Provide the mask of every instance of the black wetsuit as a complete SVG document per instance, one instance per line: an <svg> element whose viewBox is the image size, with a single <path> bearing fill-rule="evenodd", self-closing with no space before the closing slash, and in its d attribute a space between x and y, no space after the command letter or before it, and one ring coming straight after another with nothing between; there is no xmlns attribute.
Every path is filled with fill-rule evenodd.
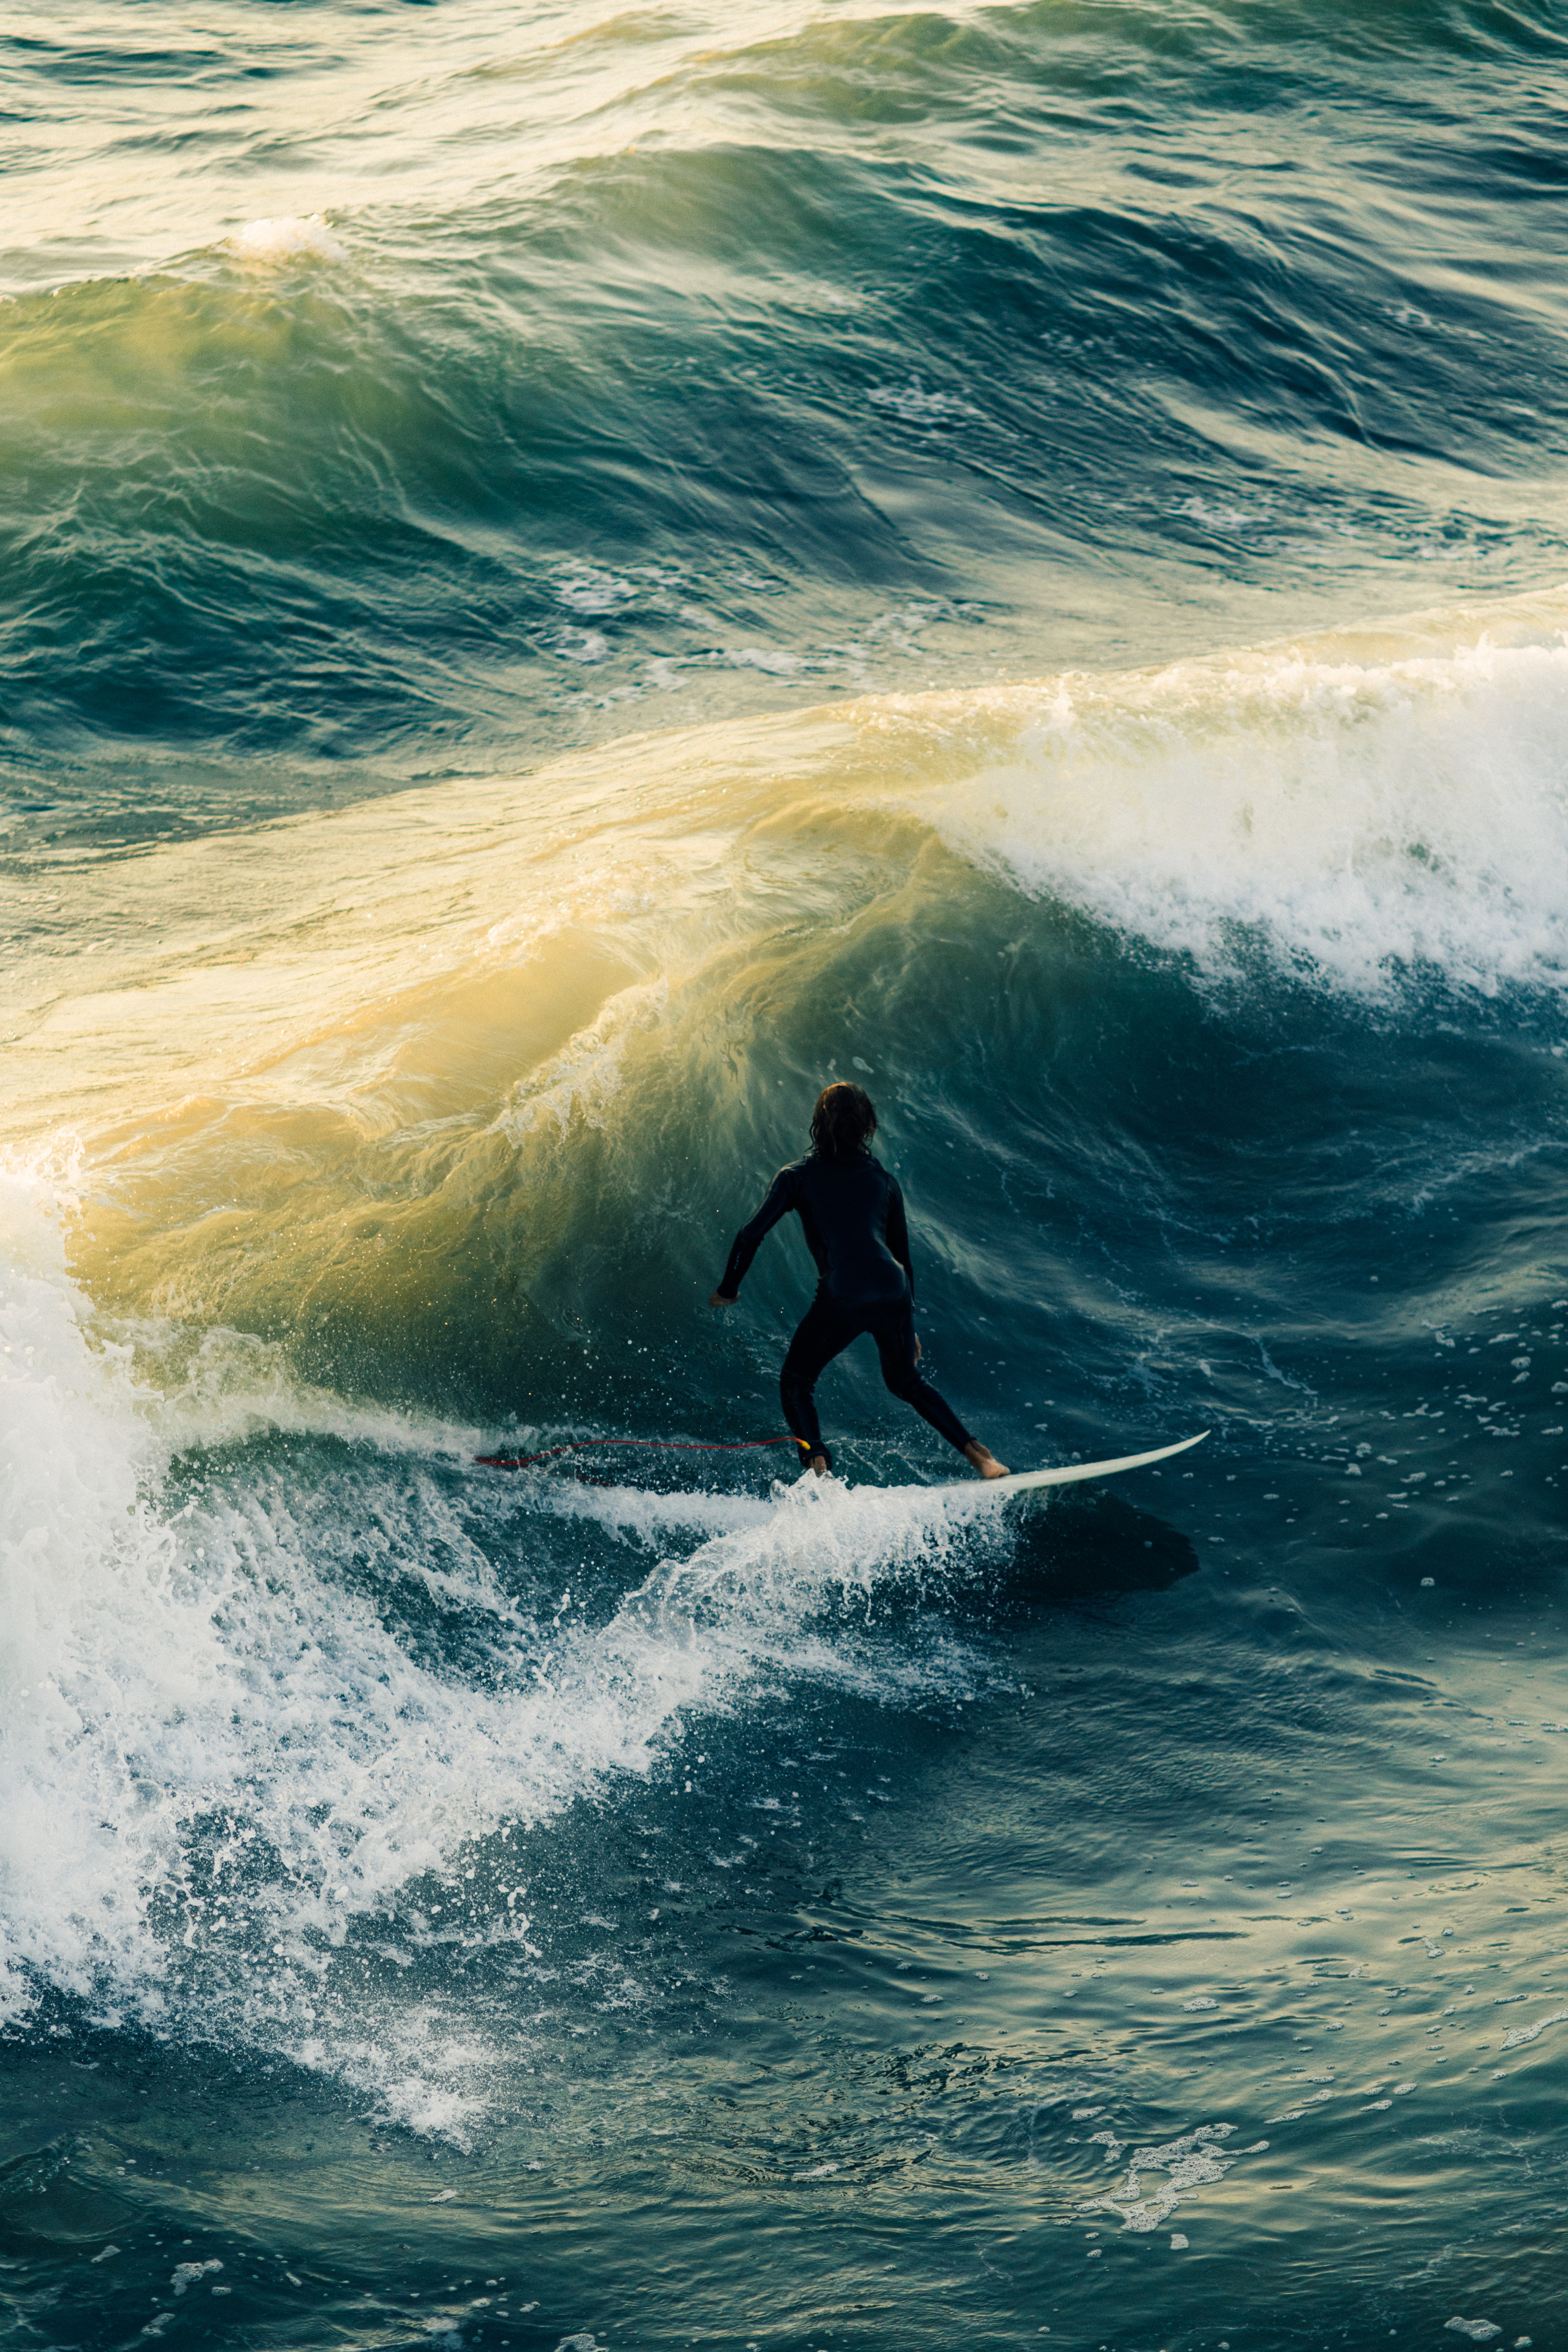
<svg viewBox="0 0 1568 2352"><path fill-rule="evenodd" d="M790 1211L798 1212L820 1278L814 1300L791 1341L780 1379L781 1399L787 1424L798 1441L803 1461L826 1452L815 1404L814 1385L826 1365L865 1331L876 1339L885 1383L962 1452L972 1440L943 1398L918 1371L913 1323L913 1280L903 1199L896 1179L864 1150L842 1160L814 1154L780 1171L763 1206L735 1237L720 1288L722 1297L734 1297L765 1234Z"/></svg>

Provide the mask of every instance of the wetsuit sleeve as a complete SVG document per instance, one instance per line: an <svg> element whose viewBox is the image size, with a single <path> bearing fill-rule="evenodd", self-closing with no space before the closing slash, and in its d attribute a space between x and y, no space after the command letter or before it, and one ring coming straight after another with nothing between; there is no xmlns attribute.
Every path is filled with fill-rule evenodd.
<svg viewBox="0 0 1568 2352"><path fill-rule="evenodd" d="M796 1203L794 1169L781 1170L757 1214L736 1234L719 1289L723 1297L734 1297L763 1237Z"/></svg>
<svg viewBox="0 0 1568 2352"><path fill-rule="evenodd" d="M886 1231L887 1245L893 1257L904 1268L911 1298L915 1288L903 1195L896 1179L890 1179L890 1197Z"/></svg>

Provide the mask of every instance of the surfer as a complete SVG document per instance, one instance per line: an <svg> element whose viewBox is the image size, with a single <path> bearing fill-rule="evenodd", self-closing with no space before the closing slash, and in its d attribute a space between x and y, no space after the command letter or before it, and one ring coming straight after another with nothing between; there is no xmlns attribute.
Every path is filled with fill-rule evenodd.
<svg viewBox="0 0 1568 2352"><path fill-rule="evenodd" d="M811 1123L812 1152L779 1172L760 1211L736 1235L721 1281L708 1303L717 1309L735 1303L742 1280L764 1235L790 1211L798 1212L820 1277L815 1297L789 1345L779 1387L784 1417L799 1448L801 1464L821 1476L833 1465L823 1441L813 1391L825 1367L863 1332L876 1339L884 1381L894 1395L911 1405L987 1479L1008 1475L986 1446L970 1436L943 1398L918 1371L921 1345L913 1325L913 1281L903 1197L896 1180L869 1152L878 1114L860 1087L840 1081L822 1090Z"/></svg>

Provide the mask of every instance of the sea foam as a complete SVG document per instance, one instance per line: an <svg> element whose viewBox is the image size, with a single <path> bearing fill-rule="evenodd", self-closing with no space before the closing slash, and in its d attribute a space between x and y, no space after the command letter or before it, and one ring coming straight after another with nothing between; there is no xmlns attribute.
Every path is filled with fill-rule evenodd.
<svg viewBox="0 0 1568 2352"><path fill-rule="evenodd" d="M266 262L305 257L337 262L347 259L347 249L328 226L320 214L257 218L242 226L229 240L232 249L247 261Z"/></svg>
<svg viewBox="0 0 1568 2352"><path fill-rule="evenodd" d="M390 2117L461 2137L497 2052L412 1980L370 1992L353 1954L334 1965L358 1920L399 1941L406 1962L421 1946L418 1885L621 1779L643 1780L674 1758L690 1717L727 1714L752 1694L807 1680L887 1698L971 1688L974 1662L942 1634L913 1654L864 1622L894 1588L960 1567L965 1523L941 1495L847 1493L835 1481L752 1496L668 1497L482 1473L458 1487L442 1466L461 1432L331 1403L237 1335L214 1335L164 1391L146 1372L159 1354L92 1307L71 1278L61 1234L68 1205L35 1179L1 1177L0 1378L5 1381L0 1505L0 1868L7 1891L0 2017L25 2016L46 1990L76 1997L97 2018L265 2046L365 2089ZM554 1592L538 1610L508 1587L475 1531L497 1509L513 1532L522 1518L637 1536L655 1556L640 1587L595 1623ZM263 1431L317 1433L352 1450L325 1480L300 1479L282 1454L171 1481L173 1456L247 1442ZM464 1915L465 1937L531 1952L528 1909L495 1867ZM457 1654L434 1653L423 1596L463 1633ZM659 1550L676 1533L699 1538L689 1557Z"/></svg>
<svg viewBox="0 0 1568 2352"><path fill-rule="evenodd" d="M1374 999L1415 971L1488 996L1510 983L1568 989L1568 796L1560 751L1568 720L1568 647L1562 598L1545 598L1362 637L1331 637L1115 677L1072 676L1001 693L922 698L919 721L945 736L931 760L950 772L907 801L956 849L1005 876L1031 897L1052 897L1215 979L1267 963L1307 982ZM993 756L963 760L964 735L987 740Z"/></svg>

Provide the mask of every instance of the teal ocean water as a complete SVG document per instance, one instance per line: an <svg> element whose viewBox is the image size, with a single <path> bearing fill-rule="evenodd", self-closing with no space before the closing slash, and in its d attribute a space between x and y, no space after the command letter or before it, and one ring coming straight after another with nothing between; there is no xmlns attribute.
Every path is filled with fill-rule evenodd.
<svg viewBox="0 0 1568 2352"><path fill-rule="evenodd" d="M0 2299L7 2345L778 2352L1282 2352L1568 2341L1563 1496L1568 1472L1568 24L1543 0L888 6L71 0L0 26ZM786 1455L594 1449L510 1476L471 1459L589 1438L732 1444L777 1433L776 1365L810 1289L799 1234L772 1236L731 1317L705 1308L728 1246L833 1076L867 1085L910 1204L927 1360L958 1411L1016 1468L1212 1435L1163 1469L997 1507L852 1351L820 1390L840 1475L799 1486Z"/></svg>

